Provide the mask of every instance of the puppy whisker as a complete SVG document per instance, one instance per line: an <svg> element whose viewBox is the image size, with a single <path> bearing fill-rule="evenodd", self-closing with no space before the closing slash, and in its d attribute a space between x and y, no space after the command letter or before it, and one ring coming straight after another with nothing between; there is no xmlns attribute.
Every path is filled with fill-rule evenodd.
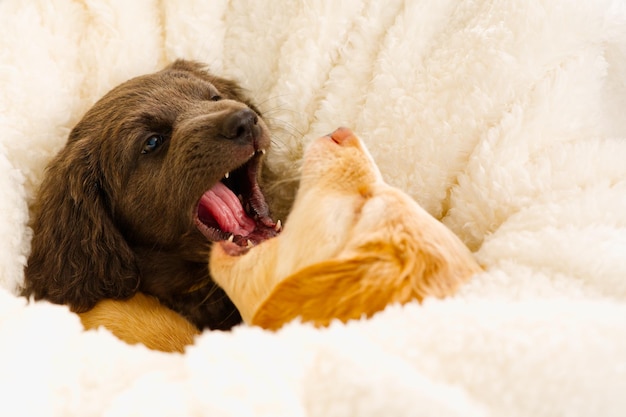
<svg viewBox="0 0 626 417"><path fill-rule="evenodd" d="M291 140L298 141L304 137L304 134L291 123L285 121L280 119L274 119L270 117L266 117L266 120L268 120L268 124L272 132L272 136L277 136L280 132L281 136L285 136Z"/></svg>
<svg viewBox="0 0 626 417"><path fill-rule="evenodd" d="M269 103L278 101L279 99L283 99L287 98L288 103L294 99L298 98L298 95L294 93L282 93L284 94L272 95L262 100L261 99L257 105L257 107L264 113L269 109L265 109L264 106ZM282 106L276 105L278 107L283 108ZM270 107L270 109L272 108L274 107Z"/></svg>
<svg viewBox="0 0 626 417"><path fill-rule="evenodd" d="M220 324L224 324L224 323L228 322L228 321L233 315L237 315L239 314L237 309L235 308L233 308L230 313L226 316Z"/></svg>

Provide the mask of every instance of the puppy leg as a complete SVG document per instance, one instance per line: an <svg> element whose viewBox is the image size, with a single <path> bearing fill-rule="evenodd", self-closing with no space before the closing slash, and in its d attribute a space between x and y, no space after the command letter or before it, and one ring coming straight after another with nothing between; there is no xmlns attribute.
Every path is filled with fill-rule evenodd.
<svg viewBox="0 0 626 417"><path fill-rule="evenodd" d="M82 323L86 330L104 326L120 339L130 344L142 343L150 349L168 352L184 352L185 346L193 344L194 337L200 333L197 328L181 316L163 305L155 298L139 292L131 298L123 301L119 300L106 299L101 301L92 309L84 313L79 314Z"/></svg>

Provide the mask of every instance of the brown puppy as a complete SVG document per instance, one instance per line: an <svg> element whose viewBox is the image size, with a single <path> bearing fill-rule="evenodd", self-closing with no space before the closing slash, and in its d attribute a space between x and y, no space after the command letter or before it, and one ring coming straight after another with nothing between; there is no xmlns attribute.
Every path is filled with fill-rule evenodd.
<svg viewBox="0 0 626 417"><path fill-rule="evenodd" d="M468 249L452 232L426 212L406 194L384 182L378 169L362 142L349 129L339 129L331 135L320 138L311 145L305 155L300 186L294 205L281 235L249 249L225 241L213 246L210 265L213 278L228 294L240 311L245 322L275 330L295 318L323 326L335 318L344 321L372 315L392 303L402 304L430 296L443 297L453 294L460 285L481 270Z"/></svg>
<svg viewBox="0 0 626 417"><path fill-rule="evenodd" d="M234 244L260 241L276 234L258 180L262 157L270 143L268 129L256 110L235 83L209 74L198 62L178 61L161 71L132 79L115 88L94 105L71 132L67 144L50 164L34 206L32 250L25 272L23 295L69 305L74 312L87 312L103 299L127 299L139 291L153 296L191 322L198 328L227 329L240 322L240 315L221 289L210 279L207 263L211 242L233 237ZM142 305L141 297L128 306L133 311Z"/></svg>

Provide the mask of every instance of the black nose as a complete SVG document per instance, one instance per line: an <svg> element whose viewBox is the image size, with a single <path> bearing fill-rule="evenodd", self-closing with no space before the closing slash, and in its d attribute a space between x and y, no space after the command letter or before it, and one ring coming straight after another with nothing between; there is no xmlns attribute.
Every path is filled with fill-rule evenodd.
<svg viewBox="0 0 626 417"><path fill-rule="evenodd" d="M231 113L225 117L222 124L221 135L228 140L233 140L252 141L259 134L260 128L258 125L258 117L255 112L250 109L241 109Z"/></svg>

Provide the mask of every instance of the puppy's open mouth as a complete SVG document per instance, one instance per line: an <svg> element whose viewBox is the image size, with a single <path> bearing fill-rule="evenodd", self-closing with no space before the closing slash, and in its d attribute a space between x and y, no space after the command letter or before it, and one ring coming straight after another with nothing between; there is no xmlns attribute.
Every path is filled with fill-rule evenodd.
<svg viewBox="0 0 626 417"><path fill-rule="evenodd" d="M269 208L261 191L257 180L263 152L258 151L242 166L227 174L201 197L197 207L197 212L194 219L198 229L207 239L214 242L223 241L231 242L231 252L243 253L249 248L278 234L281 228L280 222L276 223L269 217Z"/></svg>

